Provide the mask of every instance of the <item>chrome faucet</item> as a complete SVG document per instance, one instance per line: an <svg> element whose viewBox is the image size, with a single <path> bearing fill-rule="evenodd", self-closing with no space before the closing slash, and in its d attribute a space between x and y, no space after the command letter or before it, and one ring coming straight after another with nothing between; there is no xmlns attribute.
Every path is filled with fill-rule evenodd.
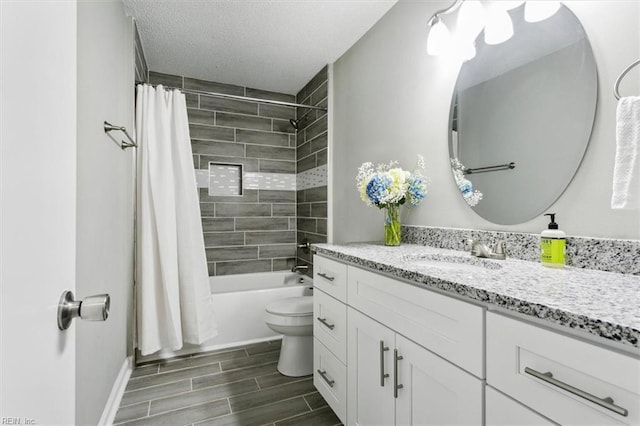
<svg viewBox="0 0 640 426"><path fill-rule="evenodd" d="M505 260L506 259L505 246L505 242L503 241L498 241L494 247L494 248L490 254L490 258L495 259L501 260Z"/></svg>
<svg viewBox="0 0 640 426"><path fill-rule="evenodd" d="M505 246L504 241L500 241L495 245L493 250L486 245L477 240L473 239L467 239L466 243L471 246L471 255L476 257L483 258L488 258L493 259L502 260L506 259Z"/></svg>
<svg viewBox="0 0 640 426"><path fill-rule="evenodd" d="M309 267L308 265L296 265L292 267L291 272L296 272L307 271Z"/></svg>
<svg viewBox="0 0 640 426"><path fill-rule="evenodd" d="M489 247L477 240L473 239L466 239L466 243L471 246L471 255L476 257L487 258L490 256L491 251Z"/></svg>

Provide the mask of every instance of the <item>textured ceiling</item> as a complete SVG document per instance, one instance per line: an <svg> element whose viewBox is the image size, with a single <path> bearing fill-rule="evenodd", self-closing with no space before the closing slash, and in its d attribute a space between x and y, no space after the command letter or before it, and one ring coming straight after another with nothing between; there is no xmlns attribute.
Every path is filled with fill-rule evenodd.
<svg viewBox="0 0 640 426"><path fill-rule="evenodd" d="M155 71L291 94L297 93L324 65L335 61L364 34L395 4L396 0L158 0L123 0L129 14L135 16L149 69Z"/></svg>

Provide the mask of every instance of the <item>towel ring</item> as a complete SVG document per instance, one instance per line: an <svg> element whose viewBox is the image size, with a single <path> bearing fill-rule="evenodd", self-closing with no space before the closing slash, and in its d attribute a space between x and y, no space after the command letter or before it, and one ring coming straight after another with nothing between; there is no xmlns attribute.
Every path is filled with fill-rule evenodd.
<svg viewBox="0 0 640 426"><path fill-rule="evenodd" d="M616 80L614 84L614 95L617 100L621 100L621 96L619 92L619 86L621 81L631 69L639 64L640 64L640 59L634 62L628 66L628 67L623 70Z"/></svg>

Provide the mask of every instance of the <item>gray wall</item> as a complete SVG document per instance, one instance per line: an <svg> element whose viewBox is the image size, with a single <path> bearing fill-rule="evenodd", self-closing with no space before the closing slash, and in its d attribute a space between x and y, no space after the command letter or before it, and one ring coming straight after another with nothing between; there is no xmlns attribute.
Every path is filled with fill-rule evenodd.
<svg viewBox="0 0 640 426"><path fill-rule="evenodd" d="M459 158L466 167L473 168L515 162L516 167L508 171L473 174L466 176L483 195L483 200L473 209L482 216L501 224L525 220L544 213L544 209L555 201L565 188L560 183L567 185L579 165L592 125L577 125L593 118L596 95L595 90L588 90L596 79L596 73L583 65L583 41L550 54L458 92L458 124ZM526 191L521 190L531 182L537 183ZM582 74L576 71L584 67Z"/></svg>
<svg viewBox="0 0 640 426"><path fill-rule="evenodd" d="M353 183L359 166L363 161L385 162L396 158L405 168L412 168L417 153L424 154L431 183L429 193L420 207L402 212L405 224L529 232L541 232L547 221L541 217L519 225L508 226L492 224L475 214L459 195L449 168L448 139L448 122L451 97L459 66L445 56L435 57L426 55L426 19L437 10L450 4L445 1L427 2L400 0L374 27L334 64L333 161L336 186L332 200L335 242L383 240L383 214L375 208L368 209L360 199ZM612 85L619 73L640 55L639 3L631 0L615 2L597 1L573 1L565 3L583 24L592 44L599 74L599 96L595 123L590 145L580 168L566 191L549 210L557 212L560 225L569 235L640 239L640 217L637 211L610 210L610 203L615 147L615 119L616 101L612 93ZM620 87L624 94L633 95L640 93L638 79L632 76ZM456 20L446 18L448 25Z"/></svg>
<svg viewBox="0 0 640 426"><path fill-rule="evenodd" d="M328 140L327 123L328 117L326 111L297 108L297 117L301 119L296 136L296 146L297 174L312 171L318 167L327 165ZM306 240L312 243L323 243L327 241L327 184L297 190L297 241L299 245ZM326 108L328 104L328 67L324 66L299 92L296 97L297 103L308 105L320 106ZM306 275L312 276L312 253L298 248L297 255L297 264L302 265L310 265ZM319 171L326 177L326 171Z"/></svg>
<svg viewBox="0 0 640 426"><path fill-rule="evenodd" d="M134 78L133 21L125 15L122 2L113 0L100 2L78 1L77 36L77 55L78 59L77 80L77 179L76 298L97 294L108 293L111 297L110 316L106 322L74 321L77 334L76 357L76 424L98 424L115 381L128 355L132 355L133 257L133 224L135 176L134 171L135 149L123 151L103 133L103 120L133 131L134 103L132 85Z"/></svg>
<svg viewBox="0 0 640 426"><path fill-rule="evenodd" d="M210 276L244 273L263 272L291 269L295 261L296 250L295 189L285 190L245 189L242 196L208 196L208 188L200 188L200 205L208 266ZM195 169L208 170L209 162L236 163L243 165L243 172L262 173L275 173L295 176L296 166L295 132L288 120L296 115L296 108L199 95L187 94L187 104ZM150 71L148 81L178 88L193 89L257 98L294 102L295 96L159 73Z"/></svg>

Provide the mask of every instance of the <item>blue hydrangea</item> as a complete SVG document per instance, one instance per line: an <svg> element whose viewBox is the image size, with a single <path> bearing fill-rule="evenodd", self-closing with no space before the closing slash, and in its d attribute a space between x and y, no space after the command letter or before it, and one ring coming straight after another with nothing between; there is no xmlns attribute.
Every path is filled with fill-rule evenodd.
<svg viewBox="0 0 640 426"><path fill-rule="evenodd" d="M367 195L372 202L377 205L381 203L391 183L391 179L387 175L374 174L371 179L367 185L366 191Z"/></svg>
<svg viewBox="0 0 640 426"><path fill-rule="evenodd" d="M421 200L425 198L426 192L426 183L424 179L420 176L416 175L412 175L408 182L409 183L408 190L408 197L412 205L417 205Z"/></svg>
<svg viewBox="0 0 640 426"><path fill-rule="evenodd" d="M463 178L459 184L459 188L463 196L468 196L472 194L473 192L473 187L472 183L468 180Z"/></svg>

